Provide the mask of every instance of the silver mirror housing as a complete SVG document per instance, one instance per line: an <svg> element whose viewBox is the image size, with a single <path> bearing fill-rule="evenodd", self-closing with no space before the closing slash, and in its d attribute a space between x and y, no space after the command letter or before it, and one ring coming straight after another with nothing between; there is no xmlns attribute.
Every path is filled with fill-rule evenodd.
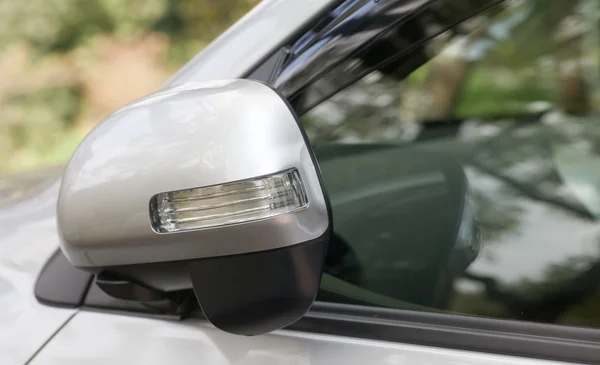
<svg viewBox="0 0 600 365"><path fill-rule="evenodd" d="M317 292L331 227L331 217L329 203L315 158L303 130L290 106L277 92L262 83L246 80L227 80L185 85L159 92L131 103L106 118L80 144L65 171L59 195L57 217L62 250L73 265L79 268L126 276L160 290L177 290L192 286L206 317L217 326L231 332L249 335L267 332L297 320L311 305ZM162 267L158 274L153 266Z"/></svg>

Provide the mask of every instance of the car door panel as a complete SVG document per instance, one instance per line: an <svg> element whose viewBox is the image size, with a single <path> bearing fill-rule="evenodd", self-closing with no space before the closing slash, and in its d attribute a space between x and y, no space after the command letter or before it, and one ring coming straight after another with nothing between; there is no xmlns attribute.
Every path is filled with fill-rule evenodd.
<svg viewBox="0 0 600 365"><path fill-rule="evenodd" d="M55 308L40 304L34 296L34 284L39 272L58 245L54 212L58 187L56 180L60 169L51 169L0 180L0 230L2 236L0 246L0 365L21 365L27 362L68 320L75 313L75 309Z"/></svg>
<svg viewBox="0 0 600 365"><path fill-rule="evenodd" d="M422 346L284 330L261 336L247 337L228 334L217 329L204 320L194 319L178 322L164 321L83 311L77 314L48 344L32 361L30 365L109 364L209 364L213 365L240 364L373 364L445 364L484 365L517 364L521 365L564 364L557 362Z"/></svg>

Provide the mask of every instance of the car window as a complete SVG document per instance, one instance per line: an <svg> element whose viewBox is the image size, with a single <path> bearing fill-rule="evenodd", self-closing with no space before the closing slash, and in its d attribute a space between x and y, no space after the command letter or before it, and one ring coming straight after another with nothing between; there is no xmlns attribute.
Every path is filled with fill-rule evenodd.
<svg viewBox="0 0 600 365"><path fill-rule="evenodd" d="M319 300L573 325L600 326L600 87L598 3L594 1L553 0L508 1L490 12L481 13L462 25L468 32L445 31L430 43L441 52L406 76L389 66L372 72L300 116L315 150L333 207L334 231Z"/></svg>

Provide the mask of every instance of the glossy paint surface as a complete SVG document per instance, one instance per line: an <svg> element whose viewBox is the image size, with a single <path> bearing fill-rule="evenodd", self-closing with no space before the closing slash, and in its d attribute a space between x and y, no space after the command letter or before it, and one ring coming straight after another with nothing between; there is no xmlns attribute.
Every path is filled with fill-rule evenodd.
<svg viewBox="0 0 600 365"><path fill-rule="evenodd" d="M264 84L248 80L231 80L194 83L157 93L137 101L114 113L99 124L78 147L65 171L58 201L58 220L64 253L75 267L110 266L162 262L245 253L284 247L318 238L325 232L329 224L325 202L315 167L293 112L279 95ZM171 233L156 233L151 226L149 208L151 198L158 193L218 185L270 175L294 168L298 171L302 179L309 203L305 208L270 218L225 226Z"/></svg>
<svg viewBox="0 0 600 365"><path fill-rule="evenodd" d="M4 365L23 364L76 312L71 309L61 309L49 307L38 303L33 294L34 284L38 273L48 258L58 245L58 237L56 232L55 209L58 187L58 179L61 169L51 169L28 174L17 175L10 178L0 178L0 364Z"/></svg>
<svg viewBox="0 0 600 365"><path fill-rule="evenodd" d="M254 337L245 337L228 334L217 329L202 320L187 320L183 322L171 322L140 318L95 313L81 312L61 331L33 361L31 365L105 364L117 365L122 364L202 364L219 365L232 364L281 365L338 364L403 365L450 364L473 365L526 365L561 364L554 362L419 346L363 340L333 336L311 334L282 330L266 335Z"/></svg>

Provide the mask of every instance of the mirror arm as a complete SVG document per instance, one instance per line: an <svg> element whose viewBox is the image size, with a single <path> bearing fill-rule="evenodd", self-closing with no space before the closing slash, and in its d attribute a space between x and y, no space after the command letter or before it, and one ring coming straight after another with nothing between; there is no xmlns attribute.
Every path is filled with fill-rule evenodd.
<svg viewBox="0 0 600 365"><path fill-rule="evenodd" d="M181 290L169 292L158 290L122 277L118 277L104 271L94 276L94 280L98 287L106 294L114 298L123 300L140 302L149 307L170 315L175 315L181 318L185 318L191 311L197 307L195 295L192 290Z"/></svg>

